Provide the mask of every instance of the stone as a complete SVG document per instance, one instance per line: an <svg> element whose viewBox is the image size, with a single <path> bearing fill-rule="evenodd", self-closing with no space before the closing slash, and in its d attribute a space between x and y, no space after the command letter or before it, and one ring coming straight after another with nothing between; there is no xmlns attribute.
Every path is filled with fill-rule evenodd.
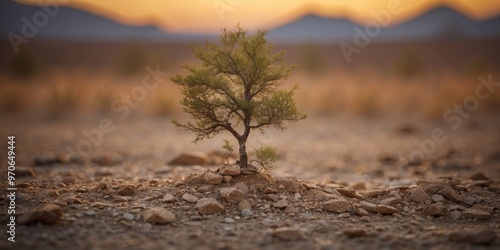
<svg viewBox="0 0 500 250"><path fill-rule="evenodd" d="M359 194L358 195L354 189L342 188L337 188L336 190L342 195L347 197L360 199L363 197L361 196Z"/></svg>
<svg viewBox="0 0 500 250"><path fill-rule="evenodd" d="M376 212L377 205L375 204L363 201L360 202L361 207L367 211L372 212Z"/></svg>
<svg viewBox="0 0 500 250"><path fill-rule="evenodd" d="M375 212L378 213L385 215L397 213L399 213L399 211L394 207L386 205L377 205Z"/></svg>
<svg viewBox="0 0 500 250"><path fill-rule="evenodd" d="M107 188L107 184L105 183L101 183L99 184L93 188L95 189L93 190L98 191L103 190Z"/></svg>
<svg viewBox="0 0 500 250"><path fill-rule="evenodd" d="M380 204L383 205L390 205L388 206L394 205L400 203L404 202L403 201L401 198L391 197L389 198L387 198L380 201Z"/></svg>
<svg viewBox="0 0 500 250"><path fill-rule="evenodd" d="M296 207L288 205L285 210L284 212L287 214L297 214L299 211Z"/></svg>
<svg viewBox="0 0 500 250"><path fill-rule="evenodd" d="M210 192L212 190L213 186L214 185L204 185L195 190L198 191L196 192L203 193Z"/></svg>
<svg viewBox="0 0 500 250"><path fill-rule="evenodd" d="M168 194L165 194L162 200L164 202L170 203L174 203L178 200L171 194L167 193Z"/></svg>
<svg viewBox="0 0 500 250"><path fill-rule="evenodd" d="M235 221L233 218L226 218L225 217L224 222L228 224L232 224L236 222Z"/></svg>
<svg viewBox="0 0 500 250"><path fill-rule="evenodd" d="M224 176L223 177L222 182L225 183L230 183L233 178L232 176L226 175Z"/></svg>
<svg viewBox="0 0 500 250"><path fill-rule="evenodd" d="M449 216L452 221L454 221L460 218L462 214L458 211L457 210L450 212Z"/></svg>
<svg viewBox="0 0 500 250"><path fill-rule="evenodd" d="M352 185L352 188L355 190L366 190L366 184L363 182L358 182L360 183L356 183Z"/></svg>
<svg viewBox="0 0 500 250"><path fill-rule="evenodd" d="M298 193L300 190L299 186L298 185L295 180L287 178L282 180L281 183L288 192L294 193Z"/></svg>
<svg viewBox="0 0 500 250"><path fill-rule="evenodd" d="M355 212L358 216L365 216L369 215L368 211L367 211L363 208L357 208L356 207Z"/></svg>
<svg viewBox="0 0 500 250"><path fill-rule="evenodd" d="M241 191L244 195L248 194L249 190L248 186L244 183L243 182L239 182L233 185L233 187L234 187Z"/></svg>
<svg viewBox="0 0 500 250"><path fill-rule="evenodd" d="M100 154L102 155L97 155L92 157L91 160L91 162L97 165L105 166L106 165L113 165L121 163L123 161L123 157L119 155L115 154Z"/></svg>
<svg viewBox="0 0 500 250"><path fill-rule="evenodd" d="M198 198L196 196L186 193L182 196L182 199L186 201L191 203L195 203L198 202Z"/></svg>
<svg viewBox="0 0 500 250"><path fill-rule="evenodd" d="M113 200L119 202L126 202L129 200L125 197L121 196L113 196Z"/></svg>
<svg viewBox="0 0 500 250"><path fill-rule="evenodd" d="M480 172L479 172L477 173L476 173L470 176L469 179L476 181L478 180L482 180L489 181L489 179L484 173Z"/></svg>
<svg viewBox="0 0 500 250"><path fill-rule="evenodd" d="M227 188L222 188L220 189L220 193L221 197L225 199L227 202L235 204L238 203L243 200L245 195L244 194L243 192L234 187L231 187Z"/></svg>
<svg viewBox="0 0 500 250"><path fill-rule="evenodd" d="M277 190L270 187L266 187L264 191L265 194L273 194L278 192Z"/></svg>
<svg viewBox="0 0 500 250"><path fill-rule="evenodd" d="M438 192L447 199L454 202L463 202L464 198L463 196L457 193L454 189L450 187L447 187Z"/></svg>
<svg viewBox="0 0 500 250"><path fill-rule="evenodd" d="M87 216L95 216L96 214L95 210L91 209L88 209L88 210L84 212Z"/></svg>
<svg viewBox="0 0 500 250"><path fill-rule="evenodd" d="M442 202L444 201L444 197L441 195L439 195L435 194L437 195L432 195L431 197L432 201L437 202Z"/></svg>
<svg viewBox="0 0 500 250"><path fill-rule="evenodd" d="M243 201L239 202L238 207L240 211L243 211L245 209L251 209L251 207L250 203L246 200L241 200Z"/></svg>
<svg viewBox="0 0 500 250"><path fill-rule="evenodd" d="M348 228L343 231L343 234L351 238L358 237L366 236L367 234L366 230L362 228Z"/></svg>
<svg viewBox="0 0 500 250"><path fill-rule="evenodd" d="M280 200L273 204L273 207L277 208L282 209L286 208L288 206L288 202L286 200L282 199L283 200Z"/></svg>
<svg viewBox="0 0 500 250"><path fill-rule="evenodd" d="M198 200L196 207L197 211L202 215L210 215L218 213L224 211L224 206L216 200L213 198L202 198Z"/></svg>
<svg viewBox="0 0 500 250"><path fill-rule="evenodd" d="M221 169L220 174L223 175L232 176L236 176L241 174L241 167L238 165L229 165L231 166L226 166Z"/></svg>
<svg viewBox="0 0 500 250"><path fill-rule="evenodd" d="M158 207L154 207L156 208L152 208L145 210L143 214L144 220L146 222L154 224L165 224L170 223L176 221L176 216L170 211L164 208Z"/></svg>
<svg viewBox="0 0 500 250"><path fill-rule="evenodd" d="M47 204L42 209L24 213L17 218L17 222L20 224L33 224L39 222L43 224L55 224L62 218L63 212L62 208L55 204Z"/></svg>
<svg viewBox="0 0 500 250"><path fill-rule="evenodd" d="M349 205L347 201L346 200L336 199L332 199L328 201L327 201L322 204L323 209L328 210L326 211L337 213L341 213L348 212L349 210Z"/></svg>
<svg viewBox="0 0 500 250"><path fill-rule="evenodd" d="M207 164L209 160L209 156L207 154L203 153L193 152L195 153L181 153L167 164L174 165L190 166L197 165L203 165Z"/></svg>
<svg viewBox="0 0 500 250"><path fill-rule="evenodd" d="M439 216L446 215L448 212L448 208L443 206L443 204L441 203L435 203L433 204L428 205L423 209L422 213L426 215L433 216Z"/></svg>
<svg viewBox="0 0 500 250"><path fill-rule="evenodd" d="M459 231L453 232L449 234L448 239L449 241L460 242L466 242L479 245L487 245L492 243L497 237L497 236L494 230L490 229L481 229L483 230L471 231Z"/></svg>
<svg viewBox="0 0 500 250"><path fill-rule="evenodd" d="M127 186L125 187L124 187L116 192L117 195L124 196L131 196L135 195L135 191L131 186Z"/></svg>
<svg viewBox="0 0 500 250"><path fill-rule="evenodd" d="M463 216L466 218L470 218L484 220L489 219L491 216L492 215L488 212L481 209L471 208L468 209L467 208L463 214Z"/></svg>
<svg viewBox="0 0 500 250"><path fill-rule="evenodd" d="M414 190L411 192L410 197L411 200L419 203L423 203L427 200L430 200L431 198L422 187L419 186Z"/></svg>
<svg viewBox="0 0 500 250"><path fill-rule="evenodd" d="M249 217L253 215L253 211L252 213L251 209L245 208L247 209L243 209L241 212L241 216L244 217Z"/></svg>
<svg viewBox="0 0 500 250"><path fill-rule="evenodd" d="M223 178L223 176L213 173L209 172L204 174L204 179L206 183L211 184L218 184L222 182Z"/></svg>
<svg viewBox="0 0 500 250"><path fill-rule="evenodd" d="M390 191L382 189L377 189L379 190L371 190L364 193L364 197L369 198L373 198L383 195L387 194Z"/></svg>
<svg viewBox="0 0 500 250"><path fill-rule="evenodd" d="M272 236L285 241L297 241L303 240L307 239L303 231L297 228L283 227L282 228L278 228L276 229L272 232Z"/></svg>
<svg viewBox="0 0 500 250"><path fill-rule="evenodd" d="M130 221L134 220L135 216L133 214L129 213L124 213L122 217L126 220Z"/></svg>

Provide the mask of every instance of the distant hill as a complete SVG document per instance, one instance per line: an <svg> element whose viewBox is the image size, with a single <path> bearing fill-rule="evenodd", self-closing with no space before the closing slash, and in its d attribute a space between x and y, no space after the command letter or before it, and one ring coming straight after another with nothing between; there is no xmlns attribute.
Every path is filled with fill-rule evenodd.
<svg viewBox="0 0 500 250"><path fill-rule="evenodd" d="M212 34L200 34L196 35L188 34L169 33L152 26L130 26L84 11L68 7L60 7L58 13L53 17L49 18L48 25L40 28L37 38L92 40L124 40L128 39L163 42L186 42L198 41L216 37ZM475 21L450 8L444 7L437 7L409 21L396 25L382 28L379 34L370 39L378 41L401 41L451 39L500 38L500 17L482 21ZM285 43L313 42L328 43L343 41L352 41L356 34L355 26L364 31L364 26L346 19L336 19L309 14L270 30L269 39L274 42ZM0 0L0 34L4 40L10 31L21 35L23 24L22 18L25 17L32 21L34 14L40 11L44 11L42 7L21 4L16 2Z"/></svg>
<svg viewBox="0 0 500 250"><path fill-rule="evenodd" d="M127 39L155 41L189 41L202 39L206 39L207 35L203 34L197 35L167 33L154 26L133 26L125 25L103 17L84 11L68 7L59 7L57 14L50 18L47 25L39 29L37 36L41 38L80 39L85 39L122 40ZM21 35L23 24L22 17L25 17L31 21L35 13L40 11L44 12L43 8L38 6L26 5L11 1L6 1L0 0L0 33L4 39L10 31Z"/></svg>
<svg viewBox="0 0 500 250"><path fill-rule="evenodd" d="M438 7L410 20L393 26L383 27L377 35L370 38L377 41L399 41L422 40L451 39L497 38L500 38L500 17L498 17L483 21L475 21L448 7ZM309 14L271 30L269 36L270 41L288 42L291 43L311 41L323 43L343 41L352 41L356 34L355 26L364 31L365 27L361 25L348 20L323 17L315 15Z"/></svg>

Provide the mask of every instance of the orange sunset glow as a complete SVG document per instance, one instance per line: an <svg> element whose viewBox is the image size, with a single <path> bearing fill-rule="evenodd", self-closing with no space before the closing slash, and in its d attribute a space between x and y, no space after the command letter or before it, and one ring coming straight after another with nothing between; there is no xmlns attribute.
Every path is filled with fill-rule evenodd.
<svg viewBox="0 0 500 250"><path fill-rule="evenodd" d="M411 1L387 0L357 0L345 1L339 0L333 1L327 0L305 1L307 0L294 1L278 0L274 1L252 0L217 0L209 1L197 0L175 1L153 0L142 1L128 0L111 0L107 1L95 0L73 0L60 2L67 2L65 5L84 10L127 24L144 25L152 24L172 32L196 33L200 32L211 33L218 32L221 27L230 27L237 23L251 29L262 28L269 29L299 17L305 14L312 13L327 17L348 18L362 24L372 18L371 12L387 9L388 4L392 3L401 6L401 11L391 19L395 23L407 20L431 8L442 5L451 7L475 19L486 19L500 13L500 5L497 1L485 0L470 1L466 0L433 0ZM22 3L39 4L39 0L21 0Z"/></svg>

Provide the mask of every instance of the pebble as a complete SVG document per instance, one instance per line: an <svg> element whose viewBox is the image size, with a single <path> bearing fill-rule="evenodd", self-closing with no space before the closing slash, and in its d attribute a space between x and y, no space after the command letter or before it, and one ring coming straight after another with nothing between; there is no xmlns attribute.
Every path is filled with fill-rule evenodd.
<svg viewBox="0 0 500 250"><path fill-rule="evenodd" d="M235 220L232 218L225 218L224 221L226 223L231 224L235 223Z"/></svg>
<svg viewBox="0 0 500 250"><path fill-rule="evenodd" d="M220 172L221 175L234 176L240 175L241 173L241 167L238 165L229 165L231 166L227 166L223 167L221 171Z"/></svg>
<svg viewBox="0 0 500 250"><path fill-rule="evenodd" d="M202 215L210 215L218 213L224 211L224 207L223 205L213 198L203 198L198 200L196 207L197 211Z"/></svg>
<svg viewBox="0 0 500 250"><path fill-rule="evenodd" d="M223 178L223 176L213 173L209 172L204 174L204 179L206 183L211 184L218 184L222 182Z"/></svg>
<svg viewBox="0 0 500 250"><path fill-rule="evenodd" d="M247 185L246 184L242 182L239 182L233 185L233 187L234 187L241 191L245 195L249 193L249 189Z"/></svg>
<svg viewBox="0 0 500 250"><path fill-rule="evenodd" d="M298 241L307 239L303 231L297 228L285 227L281 227L283 228L278 228L274 230L273 229L272 236L282 240L285 241Z"/></svg>
<svg viewBox="0 0 500 250"><path fill-rule="evenodd" d="M220 193L221 197L225 199L227 202L235 204L241 202L245 196L243 192L234 187L231 187L227 188L222 188L220 189Z"/></svg>
<svg viewBox="0 0 500 250"><path fill-rule="evenodd" d="M63 211L61 207L55 204L47 204L42 209L24 213L17 217L17 222L20 224L34 224L39 222L43 224L55 224L61 219L63 215Z"/></svg>
<svg viewBox="0 0 500 250"><path fill-rule="evenodd" d="M95 210L91 209L88 210L84 212L87 216L92 216L96 215L96 214Z"/></svg>
<svg viewBox="0 0 500 250"><path fill-rule="evenodd" d="M126 220L131 221L135 219L133 218L135 218L133 214L129 213L124 213L122 217Z"/></svg>
<svg viewBox="0 0 500 250"><path fill-rule="evenodd" d="M327 201L322 204L323 209L324 209L327 211L337 213L341 213L348 212L349 210L349 205L347 201L346 200L336 199L332 199L328 201Z"/></svg>
<svg viewBox="0 0 500 250"><path fill-rule="evenodd" d="M244 217L249 217L253 215L253 213L250 209L246 208L247 209L243 209L241 212L241 216Z"/></svg>
<svg viewBox="0 0 500 250"><path fill-rule="evenodd" d="M182 199L186 201L191 203L195 203L198 202L198 198L196 196L186 193L182 196Z"/></svg>
<svg viewBox="0 0 500 250"><path fill-rule="evenodd" d="M432 201L437 202L442 202L444 201L444 197L441 195L439 195L435 194L437 195L432 195L431 197Z"/></svg>
<svg viewBox="0 0 500 250"><path fill-rule="evenodd" d="M361 195L357 194L355 190L354 189L344 188L337 188L336 190L342 195L347 197L361 199L362 197Z"/></svg>
<svg viewBox="0 0 500 250"><path fill-rule="evenodd" d="M343 231L343 234L351 238L358 237L366 236L367 234L366 230L362 228L348 228Z"/></svg>
<svg viewBox="0 0 500 250"><path fill-rule="evenodd" d="M143 214L144 220L146 222L154 224L165 224L170 223L176 221L176 216L170 211L164 208L159 207L156 207L145 210Z"/></svg>
<svg viewBox="0 0 500 250"><path fill-rule="evenodd" d="M375 212L385 215L396 213L400 212L395 208L391 206L385 205L377 205Z"/></svg>
<svg viewBox="0 0 500 250"><path fill-rule="evenodd" d="M492 215L488 212L480 209L470 208L468 210L467 208L463 214L463 216L466 218L470 218L484 220L489 219L491 216Z"/></svg>
<svg viewBox="0 0 500 250"><path fill-rule="evenodd" d="M374 198L388 193L390 191L382 189L377 189L379 190L371 190L364 193L364 196L368 198Z"/></svg>
<svg viewBox="0 0 500 250"><path fill-rule="evenodd" d="M131 196L135 195L135 193L134 189L130 186L127 186L117 191L116 194L122 196Z"/></svg>
<svg viewBox="0 0 500 250"><path fill-rule="evenodd" d="M277 208L282 209L286 208L288 206L288 202L285 200L280 200L272 205L274 206L273 207Z"/></svg>
<svg viewBox="0 0 500 250"><path fill-rule="evenodd" d="M294 193L298 193L300 191L299 187L296 182L295 180L287 178L282 180L281 183L288 192Z"/></svg>
<svg viewBox="0 0 500 250"><path fill-rule="evenodd" d="M165 194L162 200L163 202L172 203L176 202L176 198L171 194L167 194L169 193Z"/></svg>
<svg viewBox="0 0 500 250"><path fill-rule="evenodd" d="M419 186L415 190L414 189L410 195L410 199L413 201L420 203L424 203L426 200L430 200L431 198L424 190L423 188Z"/></svg>
<svg viewBox="0 0 500 250"><path fill-rule="evenodd" d="M423 210L423 214L431 216L439 216L446 215L448 212L448 208L444 206L443 205L443 204L439 202L437 203L431 204L426 206Z"/></svg>

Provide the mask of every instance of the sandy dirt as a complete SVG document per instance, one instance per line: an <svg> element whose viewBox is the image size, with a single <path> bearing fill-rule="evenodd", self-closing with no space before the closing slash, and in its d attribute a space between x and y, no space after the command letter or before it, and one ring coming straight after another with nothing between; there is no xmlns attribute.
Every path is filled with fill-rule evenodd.
<svg viewBox="0 0 500 250"><path fill-rule="evenodd" d="M246 147L252 149L264 144L275 147L281 156L278 168L268 173L227 177L219 184L209 184L205 179L206 173L221 170L221 160L214 151L220 150L222 136L196 144L190 143L193 135L174 129L169 119L144 119L134 118L124 121L109 117L113 121L114 131L103 134L102 141L86 150L93 153L70 158L65 156L88 141L82 132L98 128L100 119L61 121L38 121L16 117L1 118L0 137L4 146L10 134L16 135L16 216L16 243L8 242L5 230L1 241L1 249L311 249L500 249L500 118L477 115L464 121L455 131L447 123L397 118L312 117L292 125L285 132L271 131L263 135L256 134ZM2 224L8 220L7 174L6 149L2 149L1 213ZM165 208L175 216L175 220L162 224L146 221L145 214L152 208ZM187 166L168 164L179 154L201 152L202 163ZM223 206L224 210L211 214L200 214L199 203L204 198L213 198ZM225 198L222 190L236 185L242 193L242 197ZM443 128L446 138L442 143L430 142L435 128ZM409 157L424 142L431 154L422 153L422 158ZM247 200L251 214L241 212L241 200ZM44 219L34 218L33 211L45 212Z"/></svg>

